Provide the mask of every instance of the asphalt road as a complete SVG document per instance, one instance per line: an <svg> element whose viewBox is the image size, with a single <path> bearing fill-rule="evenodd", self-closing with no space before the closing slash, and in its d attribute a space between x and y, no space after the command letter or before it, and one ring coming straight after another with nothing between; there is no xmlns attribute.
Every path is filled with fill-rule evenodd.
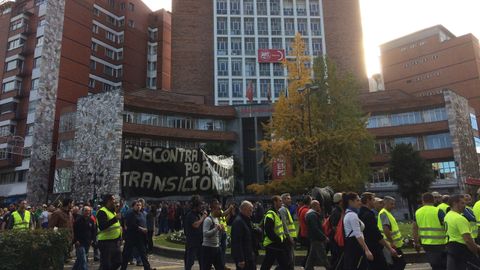
<svg viewBox="0 0 480 270"><path fill-rule="evenodd" d="M157 270L161 269L170 270L180 270L184 269L182 260L168 258L157 255L149 255L149 259L151 266L157 269ZM406 269L413 270L429 270L431 269L428 264L409 264ZM89 265L89 269L93 270L97 270L99 266L98 263L91 260ZM74 262L74 257L70 262L65 265L65 269L69 270L73 268L72 267ZM128 269L140 270L144 268L140 266L129 265ZM197 264L195 264L193 269L199 269ZM231 269L235 269L233 265L228 265ZM294 269L304 269L301 267L297 267ZM319 267L315 269L324 269L323 267Z"/></svg>

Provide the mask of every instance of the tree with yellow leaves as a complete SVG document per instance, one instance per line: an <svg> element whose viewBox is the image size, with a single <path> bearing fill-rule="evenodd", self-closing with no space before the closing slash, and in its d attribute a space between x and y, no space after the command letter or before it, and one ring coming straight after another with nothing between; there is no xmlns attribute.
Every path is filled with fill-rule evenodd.
<svg viewBox="0 0 480 270"><path fill-rule="evenodd" d="M264 162L271 167L273 160L280 159L292 162L293 176L263 184L250 185L248 189L257 193L267 194L280 193L285 191L302 193L316 186L324 186L329 185L338 190L346 190L359 188L368 179L369 171L369 163L374 147L372 137L366 128L367 117L361 110L358 100L358 86L353 76L349 74L337 74L335 65L328 58L315 58L313 68L313 78L312 71L309 67L310 57L305 55L304 44L301 36L297 32L290 56L294 56L284 62L288 72L288 94L281 96L275 105L272 119L265 127L266 138L258 142L260 147L264 152Z"/></svg>

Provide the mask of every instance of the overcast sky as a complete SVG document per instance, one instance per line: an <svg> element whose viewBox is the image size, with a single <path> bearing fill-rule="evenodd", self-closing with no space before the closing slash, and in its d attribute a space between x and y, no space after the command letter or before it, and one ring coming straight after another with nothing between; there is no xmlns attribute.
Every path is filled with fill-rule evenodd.
<svg viewBox="0 0 480 270"><path fill-rule="evenodd" d="M378 46L383 43L410 33L438 24L442 24L454 34L458 36L469 33L473 33L478 38L480 38L480 0L359 0L361 1L364 42L367 71L369 75L376 73L380 71ZM171 11L171 0L142 0L153 10L164 8Z"/></svg>

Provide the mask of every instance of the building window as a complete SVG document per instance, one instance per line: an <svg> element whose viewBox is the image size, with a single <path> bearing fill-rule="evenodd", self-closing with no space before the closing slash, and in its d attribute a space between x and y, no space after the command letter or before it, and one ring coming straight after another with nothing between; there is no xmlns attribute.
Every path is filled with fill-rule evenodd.
<svg viewBox="0 0 480 270"><path fill-rule="evenodd" d="M103 83L102 88L103 91L109 91L113 89L113 86L107 83Z"/></svg>
<svg viewBox="0 0 480 270"><path fill-rule="evenodd" d="M294 40L293 38L287 38L285 39L286 51L287 55L291 55L291 54L293 50L293 46L292 48Z"/></svg>
<svg viewBox="0 0 480 270"><path fill-rule="evenodd" d="M223 58L219 58L217 61L218 76L228 76L228 59Z"/></svg>
<svg viewBox="0 0 480 270"><path fill-rule="evenodd" d="M295 35L295 28L294 19L289 18L285 18L284 20L285 30L285 35Z"/></svg>
<svg viewBox="0 0 480 270"><path fill-rule="evenodd" d="M115 34L112 33L108 31L106 31L106 39L111 41L115 42L116 38L115 40Z"/></svg>
<svg viewBox="0 0 480 270"><path fill-rule="evenodd" d="M154 77L147 77L147 87L151 89L156 89L157 85L156 79L158 78Z"/></svg>
<svg viewBox="0 0 480 270"><path fill-rule="evenodd" d="M31 82L31 90L37 90L39 86L39 79L32 79Z"/></svg>
<svg viewBox="0 0 480 270"><path fill-rule="evenodd" d="M258 18L257 21L257 31L258 35L268 35L268 19L266 18Z"/></svg>
<svg viewBox="0 0 480 270"><path fill-rule="evenodd" d="M254 19L252 18L245 18L244 21L244 31L245 35L253 35L255 34L255 30Z"/></svg>
<svg viewBox="0 0 480 270"><path fill-rule="evenodd" d="M37 100L33 101L30 101L29 103L28 110L28 114L35 113L38 102Z"/></svg>
<svg viewBox="0 0 480 270"><path fill-rule="evenodd" d="M297 16L305 16L307 15L306 10L306 5L305 0L297 0L296 5L297 3Z"/></svg>
<svg viewBox="0 0 480 270"><path fill-rule="evenodd" d="M292 16L294 15L293 8L293 0L284 0L283 4L284 10L284 15L287 16Z"/></svg>
<svg viewBox="0 0 480 270"><path fill-rule="evenodd" d="M106 48L105 49L105 56L113 60L114 60L115 56L114 55L114 51L110 49Z"/></svg>
<svg viewBox="0 0 480 270"><path fill-rule="evenodd" d="M232 97L235 98L242 98L243 96L243 81L241 80L232 80Z"/></svg>
<svg viewBox="0 0 480 270"><path fill-rule="evenodd" d="M230 14L233 15L240 15L240 0L230 0Z"/></svg>
<svg viewBox="0 0 480 270"><path fill-rule="evenodd" d="M242 76L242 59L232 59L231 66L232 64L232 76Z"/></svg>
<svg viewBox="0 0 480 270"><path fill-rule="evenodd" d="M104 74L105 74L112 77L114 76L114 69L112 67L105 65L104 66Z"/></svg>
<svg viewBox="0 0 480 270"><path fill-rule="evenodd" d="M95 23L92 27L92 32L96 34L98 34L99 30L99 29L98 25L95 25Z"/></svg>
<svg viewBox="0 0 480 270"><path fill-rule="evenodd" d="M1 126L0 129L0 137L4 137L14 135L15 133L15 126L13 125L7 125L5 126Z"/></svg>
<svg viewBox="0 0 480 270"><path fill-rule="evenodd" d="M23 19L20 19L15 21L10 24L10 31L14 31L23 27L24 23Z"/></svg>
<svg viewBox="0 0 480 270"><path fill-rule="evenodd" d="M312 17L311 22L311 31L312 35L317 36L321 36L322 33L321 28L321 20L319 19L313 19Z"/></svg>
<svg viewBox="0 0 480 270"><path fill-rule="evenodd" d="M127 3L124 2L120 3L120 8L122 11L125 10L126 6L126 4Z"/></svg>
<svg viewBox="0 0 480 270"><path fill-rule="evenodd" d="M282 23L280 18L271 18L271 34L274 35L281 35L282 33Z"/></svg>
<svg viewBox="0 0 480 270"><path fill-rule="evenodd" d="M92 42L91 46L91 50L95 52L97 52L98 46L98 44L94 42Z"/></svg>
<svg viewBox="0 0 480 270"><path fill-rule="evenodd" d="M38 47L43 46L44 42L44 37L42 36L38 37L36 39L36 47Z"/></svg>
<svg viewBox="0 0 480 270"><path fill-rule="evenodd" d="M268 97L268 93L270 90L270 80L266 79L261 79L260 82L260 95L263 99L264 98Z"/></svg>
<svg viewBox="0 0 480 270"><path fill-rule="evenodd" d="M257 3L257 15L267 15L267 0L258 0L256 1Z"/></svg>
<svg viewBox="0 0 480 270"><path fill-rule="evenodd" d="M7 72L12 70L17 69L21 70L23 67L23 60L19 59L14 60L10 61L5 64L5 71Z"/></svg>
<svg viewBox="0 0 480 270"><path fill-rule="evenodd" d="M90 78L89 81L89 87L90 89L94 89L95 87L95 83L96 81L95 80Z"/></svg>
<svg viewBox="0 0 480 270"><path fill-rule="evenodd" d="M96 61L92 60L90 60L90 69L93 71L97 70L96 69Z"/></svg>
<svg viewBox="0 0 480 270"><path fill-rule="evenodd" d="M270 0L270 14L273 15L280 15L280 0Z"/></svg>
<svg viewBox="0 0 480 270"><path fill-rule="evenodd" d="M243 3L243 9L244 15L254 15L254 4L253 0L244 0Z"/></svg>
<svg viewBox="0 0 480 270"><path fill-rule="evenodd" d="M474 137L474 141L477 154L478 153L480 153L480 138L476 137Z"/></svg>
<svg viewBox="0 0 480 270"><path fill-rule="evenodd" d="M39 68L41 64L42 60L41 57L36 57L35 59L34 57L33 64L33 68Z"/></svg>
<svg viewBox="0 0 480 270"><path fill-rule="evenodd" d="M388 167L385 167L381 168L372 168L372 172L371 183L374 184L390 184L392 181L389 174L389 169Z"/></svg>
<svg viewBox="0 0 480 270"><path fill-rule="evenodd" d="M109 15L107 15L107 22L112 25L116 26L116 19L113 17Z"/></svg>
<svg viewBox="0 0 480 270"><path fill-rule="evenodd" d="M256 76L256 59L247 58L246 60L245 58L245 75L248 76Z"/></svg>
<svg viewBox="0 0 480 270"><path fill-rule="evenodd" d="M11 50L16 49L22 46L25 42L26 41L22 38L19 38L8 42L8 50Z"/></svg>
<svg viewBox="0 0 480 270"><path fill-rule="evenodd" d="M319 56L323 54L323 50L322 41L321 39L312 39L312 43L313 53L314 56Z"/></svg>
<svg viewBox="0 0 480 270"><path fill-rule="evenodd" d="M135 22L132 20L128 20L128 25L129 27L134 28L135 26Z"/></svg>
<svg viewBox="0 0 480 270"><path fill-rule="evenodd" d="M241 19L239 18L231 18L230 20L231 24L231 28L230 31L232 35L241 35Z"/></svg>
<svg viewBox="0 0 480 270"><path fill-rule="evenodd" d="M473 129L478 131L478 129L479 131L477 122L476 118L476 115L471 113L470 114L470 122Z"/></svg>
<svg viewBox="0 0 480 270"><path fill-rule="evenodd" d="M108 3L110 7L114 8L115 6L115 0L108 0Z"/></svg>
<svg viewBox="0 0 480 270"><path fill-rule="evenodd" d="M307 19L298 19L298 27L297 31L303 36L307 36L308 34L308 26Z"/></svg>
<svg viewBox="0 0 480 270"><path fill-rule="evenodd" d="M258 38L258 48L261 49L268 49L270 47L269 44L269 39L267 38Z"/></svg>
<svg viewBox="0 0 480 270"><path fill-rule="evenodd" d="M228 38L220 37L221 38L217 38L217 54L220 55L227 55L228 53Z"/></svg>
<svg viewBox="0 0 480 270"><path fill-rule="evenodd" d="M93 14L96 16L100 16L100 12L99 9L98 9L94 7L93 10Z"/></svg>
<svg viewBox="0 0 480 270"><path fill-rule="evenodd" d="M69 168L63 168L57 169L55 170L55 174L53 188L53 193L57 194L60 193L66 193L71 191L72 167L67 167Z"/></svg>
<svg viewBox="0 0 480 270"><path fill-rule="evenodd" d="M255 38L245 38L245 55L256 55L255 48Z"/></svg>
<svg viewBox="0 0 480 270"><path fill-rule="evenodd" d="M442 162L436 162L432 163L432 169L434 173L434 176L436 181L441 180L452 180L457 178L456 173L456 169L455 162L453 161L446 161Z"/></svg>
<svg viewBox="0 0 480 270"><path fill-rule="evenodd" d="M280 63L274 63L273 66L273 72L274 76L282 76L283 78L284 74L284 68L282 64Z"/></svg>
<svg viewBox="0 0 480 270"><path fill-rule="evenodd" d="M451 148L451 137L449 133L442 133L444 134L427 135L424 137L425 143L425 149L428 150L438 149Z"/></svg>
<svg viewBox="0 0 480 270"><path fill-rule="evenodd" d="M281 38L272 38L272 44L271 48L276 49L282 49L283 47L283 42Z"/></svg>
<svg viewBox="0 0 480 270"><path fill-rule="evenodd" d="M216 4L217 14L227 14L227 1L225 0L216 0Z"/></svg>
<svg viewBox="0 0 480 270"><path fill-rule="evenodd" d="M156 71L157 69L157 62L155 61L148 61L147 64L148 67L148 71Z"/></svg>
<svg viewBox="0 0 480 270"><path fill-rule="evenodd" d="M20 89L21 85L21 82L16 80L11 81L7 82L6 82L2 84L2 89L3 93L4 93Z"/></svg>
<svg viewBox="0 0 480 270"><path fill-rule="evenodd" d="M218 17L217 20L217 34L220 35L227 35L228 33L228 21L226 17Z"/></svg>
<svg viewBox="0 0 480 270"><path fill-rule="evenodd" d="M157 55L157 51L158 47L157 45L149 45L148 48L148 54L151 55Z"/></svg>
<svg viewBox="0 0 480 270"><path fill-rule="evenodd" d="M260 63L259 66L259 70L260 76L270 76L270 63Z"/></svg>
<svg viewBox="0 0 480 270"><path fill-rule="evenodd" d="M421 150L419 146L418 139L417 137L399 137L393 139L393 143L394 145L403 144L410 144L413 148L415 150Z"/></svg>
<svg viewBox="0 0 480 270"><path fill-rule="evenodd" d="M123 51L119 51L118 53L117 51L117 60L122 60L123 58Z"/></svg>
<svg viewBox="0 0 480 270"><path fill-rule="evenodd" d="M318 0L310 0L310 16L320 16L320 9Z"/></svg>
<svg viewBox="0 0 480 270"><path fill-rule="evenodd" d="M135 8L135 5L133 3L129 3L129 10L133 12Z"/></svg>
<svg viewBox="0 0 480 270"><path fill-rule="evenodd" d="M123 34L119 34L117 40L118 38L117 42L118 44L122 44L124 41L124 35Z"/></svg>
<svg viewBox="0 0 480 270"><path fill-rule="evenodd" d="M75 125L76 113L74 112L70 112L68 113L63 114L60 116L59 127L59 131L62 132L74 131L75 129Z"/></svg>
<svg viewBox="0 0 480 270"><path fill-rule="evenodd" d="M218 97L221 98L227 98L229 97L228 88L229 84L228 80L220 79L222 80L218 80Z"/></svg>
<svg viewBox="0 0 480 270"><path fill-rule="evenodd" d="M240 38L231 38L231 55L241 55L242 53L242 39Z"/></svg>

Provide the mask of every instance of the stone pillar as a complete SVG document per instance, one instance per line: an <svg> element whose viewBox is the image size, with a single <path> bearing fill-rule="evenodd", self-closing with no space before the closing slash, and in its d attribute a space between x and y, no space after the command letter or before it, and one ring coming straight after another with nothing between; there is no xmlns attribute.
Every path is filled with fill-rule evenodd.
<svg viewBox="0 0 480 270"><path fill-rule="evenodd" d="M121 193L120 186L123 116L124 100L121 90L115 90L80 98L77 104L76 128L74 143L75 147L73 176L72 185L72 197L76 200L80 200L87 201L94 198L94 194L98 198L105 194L111 194L118 195Z"/></svg>
<svg viewBox="0 0 480 270"><path fill-rule="evenodd" d="M45 21L46 25L44 33L44 43L42 51L40 70L41 74L39 81L38 94L40 98L38 101L35 113L35 118L33 138L32 153L30 160L30 168L27 174L27 198L31 204L45 203L47 199L51 162L53 154L52 143L54 129L56 104L59 78L59 72L61 53L65 5L65 0L45 0L46 10Z"/></svg>

